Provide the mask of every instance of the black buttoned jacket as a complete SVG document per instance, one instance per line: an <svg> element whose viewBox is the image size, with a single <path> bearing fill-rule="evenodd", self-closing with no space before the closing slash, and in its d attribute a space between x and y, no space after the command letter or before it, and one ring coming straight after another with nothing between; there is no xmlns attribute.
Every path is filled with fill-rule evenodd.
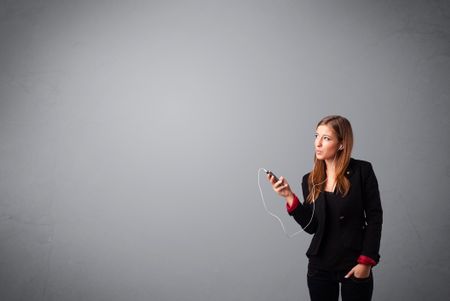
<svg viewBox="0 0 450 301"><path fill-rule="evenodd" d="M378 262L380 258L379 252L382 226L382 209L377 180L371 164L366 161L358 160L351 158L345 174L351 184L350 190L346 196L342 198L342 203L339 219L339 224L343 246L351 251L356 251L365 256L369 257ZM313 205L303 201L290 213L307 233L314 234L306 254L308 256L317 254L324 234L326 218L326 204L323 191L315 201L314 217L311 219L313 211ZM309 173L303 176L302 182L303 196L305 201L309 193L308 184ZM304 228L310 220L311 222L306 228Z"/></svg>

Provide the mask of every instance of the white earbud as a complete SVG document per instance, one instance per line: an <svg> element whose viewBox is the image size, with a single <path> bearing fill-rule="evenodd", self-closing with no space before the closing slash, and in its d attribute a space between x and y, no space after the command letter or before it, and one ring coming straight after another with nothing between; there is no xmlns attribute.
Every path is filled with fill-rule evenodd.
<svg viewBox="0 0 450 301"><path fill-rule="evenodd" d="M343 149L343 145L341 144L339 148L338 149L338 150L342 150Z"/></svg>

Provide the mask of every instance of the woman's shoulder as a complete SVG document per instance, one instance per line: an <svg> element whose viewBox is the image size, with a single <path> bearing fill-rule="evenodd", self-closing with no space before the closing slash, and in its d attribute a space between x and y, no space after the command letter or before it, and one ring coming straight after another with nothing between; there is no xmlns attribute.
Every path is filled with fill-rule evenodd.
<svg viewBox="0 0 450 301"><path fill-rule="evenodd" d="M302 183L308 183L308 179L311 172L307 172L309 173L304 174L302 178Z"/></svg>
<svg viewBox="0 0 450 301"><path fill-rule="evenodd" d="M353 158L350 158L349 166L356 166L365 167L367 168L372 166L371 162L365 160L357 159Z"/></svg>
<svg viewBox="0 0 450 301"><path fill-rule="evenodd" d="M373 173L373 170L372 163L368 161L359 159L351 158L349 164L349 168L354 170L358 170L358 168L363 175L365 174L372 173Z"/></svg>

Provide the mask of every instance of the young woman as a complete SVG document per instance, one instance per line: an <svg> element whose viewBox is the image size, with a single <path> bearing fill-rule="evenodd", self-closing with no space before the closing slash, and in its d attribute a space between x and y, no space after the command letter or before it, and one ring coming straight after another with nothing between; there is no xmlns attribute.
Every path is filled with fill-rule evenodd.
<svg viewBox="0 0 450 301"><path fill-rule="evenodd" d="M309 260L307 278L311 301L338 300L340 283L342 301L358 300L362 301L371 300L373 289L373 278L372 267L378 263L382 223L382 209L377 180L370 162L352 159L353 133L349 122L345 117L333 115L323 118L317 125L315 136L315 146L314 165L312 171L304 176L302 182L303 202L293 193L286 179L282 177L276 183L272 175L267 175L276 193L285 198L288 212L308 234L314 234L306 254Z"/></svg>

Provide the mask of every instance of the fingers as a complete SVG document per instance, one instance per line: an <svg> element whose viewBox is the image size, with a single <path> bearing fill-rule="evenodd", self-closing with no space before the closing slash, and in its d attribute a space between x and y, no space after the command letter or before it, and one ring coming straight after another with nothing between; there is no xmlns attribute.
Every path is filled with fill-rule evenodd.
<svg viewBox="0 0 450 301"><path fill-rule="evenodd" d="M276 192L280 194L285 189L288 187L290 186L282 175L278 181L275 181L275 177L271 174L267 174L267 177L270 182L271 183L274 190Z"/></svg>
<svg viewBox="0 0 450 301"><path fill-rule="evenodd" d="M274 176L271 174L267 174L267 177L271 184L273 185L275 182Z"/></svg>
<svg viewBox="0 0 450 301"><path fill-rule="evenodd" d="M287 188L288 185L284 184L286 185L278 186L280 187L273 189L278 193L279 193L283 191L283 190Z"/></svg>
<svg viewBox="0 0 450 301"><path fill-rule="evenodd" d="M353 272L354 277L359 278L366 278L370 276L371 266L362 264L358 264L353 268L354 270L354 274Z"/></svg>
<svg viewBox="0 0 450 301"><path fill-rule="evenodd" d="M279 181L276 181L274 176L271 174L267 174L267 177L269 181L270 181L272 185L284 182L287 182L284 179L284 177L280 177Z"/></svg>
<svg viewBox="0 0 450 301"><path fill-rule="evenodd" d="M280 178L277 182L273 181L274 182L273 184L274 188L279 188L287 185L287 184L284 178L282 177L280 177Z"/></svg>
<svg viewBox="0 0 450 301"><path fill-rule="evenodd" d="M354 273L354 268L353 268L346 274L345 278L347 278L351 277Z"/></svg>
<svg viewBox="0 0 450 301"><path fill-rule="evenodd" d="M283 180L281 180L274 185L274 189L277 193L281 194L282 193L286 190L290 190L289 185L288 183L283 182Z"/></svg>

